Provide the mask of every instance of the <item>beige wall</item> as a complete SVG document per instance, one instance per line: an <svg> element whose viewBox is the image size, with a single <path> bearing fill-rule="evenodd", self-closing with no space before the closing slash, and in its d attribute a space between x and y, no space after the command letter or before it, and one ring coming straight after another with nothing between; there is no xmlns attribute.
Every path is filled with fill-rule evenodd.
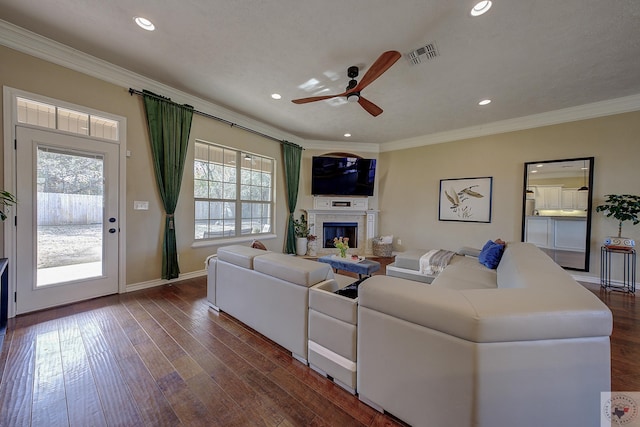
<svg viewBox="0 0 640 427"><path fill-rule="evenodd" d="M481 246L490 238L520 241L524 162L594 156L594 206L602 203L606 194L640 194L640 111L582 121L416 148L381 153L379 164L379 198L381 234L391 234L402 240L402 245L395 244L395 249L402 250L409 248L441 248L454 250L461 246ZM492 220L489 224L438 221L439 180L450 178L483 177L493 176ZM590 270L591 275L599 275L599 247L605 236L617 234L617 222L594 212L592 228ZM623 234L640 242L640 227L625 223Z"/></svg>
<svg viewBox="0 0 640 427"><path fill-rule="evenodd" d="M0 46L0 85L7 86L121 116L127 118L127 148L132 154L126 161L127 183L126 187L127 219L126 247L127 253L127 285L136 284L160 279L162 230L164 224L161 201L156 187L141 97L128 94L128 88L123 88L42 60ZM193 153L193 141L197 138L230 146L258 154L275 158L277 166L276 180L276 231L278 238L264 241L268 248L279 251L283 245L284 216L286 212L280 144L195 114L193 122L181 194L176 212L178 251L181 273L188 273L204 269L204 261L208 255L216 252L217 247L192 248L194 220L192 169ZM133 200L149 201L149 211L133 211ZM3 173L0 173L0 188L4 188ZM0 156L0 165L5 160ZM0 245L0 255L4 251Z"/></svg>

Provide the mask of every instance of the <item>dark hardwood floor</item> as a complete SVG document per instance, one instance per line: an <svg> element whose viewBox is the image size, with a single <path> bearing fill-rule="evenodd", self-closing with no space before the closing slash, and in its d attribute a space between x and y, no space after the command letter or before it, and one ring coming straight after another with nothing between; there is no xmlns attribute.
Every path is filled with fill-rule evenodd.
<svg viewBox="0 0 640 427"><path fill-rule="evenodd" d="M0 354L0 426L162 426L166 425L203 426L394 426L402 425L390 417L377 412L317 373L293 359L287 351L226 314L211 311L205 303L206 278L202 277L152 289L101 298L21 316L10 320L6 338ZM634 296L601 291L597 285L585 285L610 306L614 314L614 333L612 339L612 390L640 391L640 356L638 316Z"/></svg>

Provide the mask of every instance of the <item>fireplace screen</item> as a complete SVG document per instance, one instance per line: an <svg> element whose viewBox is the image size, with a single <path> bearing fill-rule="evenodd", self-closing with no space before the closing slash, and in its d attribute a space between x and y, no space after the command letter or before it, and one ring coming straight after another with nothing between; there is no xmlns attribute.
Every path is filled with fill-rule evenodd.
<svg viewBox="0 0 640 427"><path fill-rule="evenodd" d="M337 237L347 237L349 240L349 248L358 248L357 242L358 226L357 222L325 222L323 225L323 248L333 248L334 246L333 240Z"/></svg>

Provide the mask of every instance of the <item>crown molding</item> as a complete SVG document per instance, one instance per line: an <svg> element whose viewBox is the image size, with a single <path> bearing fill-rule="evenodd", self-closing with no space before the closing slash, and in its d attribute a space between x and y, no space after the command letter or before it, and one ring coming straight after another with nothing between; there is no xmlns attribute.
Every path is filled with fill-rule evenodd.
<svg viewBox="0 0 640 427"><path fill-rule="evenodd" d="M306 149L341 151L345 151L347 152L352 151L374 153L379 153L380 149L380 145L376 143L352 142L331 141L313 140L305 140L300 144Z"/></svg>
<svg viewBox="0 0 640 427"><path fill-rule="evenodd" d="M197 110L219 117L247 128L252 129L279 139L301 144L301 138L217 105L199 98L105 61L42 36L0 19L0 44L12 49L64 67L99 79L127 89L132 88L140 90L145 89L169 98L178 103L191 105Z"/></svg>
<svg viewBox="0 0 640 427"><path fill-rule="evenodd" d="M461 140L547 126L629 112L640 110L640 94L608 100L532 115L449 131L389 142L380 144L380 152L393 151Z"/></svg>

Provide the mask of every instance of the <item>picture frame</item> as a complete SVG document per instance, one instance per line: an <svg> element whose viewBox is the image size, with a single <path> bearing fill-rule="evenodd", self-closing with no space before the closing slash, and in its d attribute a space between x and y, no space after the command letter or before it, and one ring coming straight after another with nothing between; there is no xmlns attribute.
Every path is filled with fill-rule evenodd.
<svg viewBox="0 0 640 427"><path fill-rule="evenodd" d="M440 179L439 206L439 221L454 221L487 223L491 223L492 191L492 177L476 177L472 178Z"/></svg>

